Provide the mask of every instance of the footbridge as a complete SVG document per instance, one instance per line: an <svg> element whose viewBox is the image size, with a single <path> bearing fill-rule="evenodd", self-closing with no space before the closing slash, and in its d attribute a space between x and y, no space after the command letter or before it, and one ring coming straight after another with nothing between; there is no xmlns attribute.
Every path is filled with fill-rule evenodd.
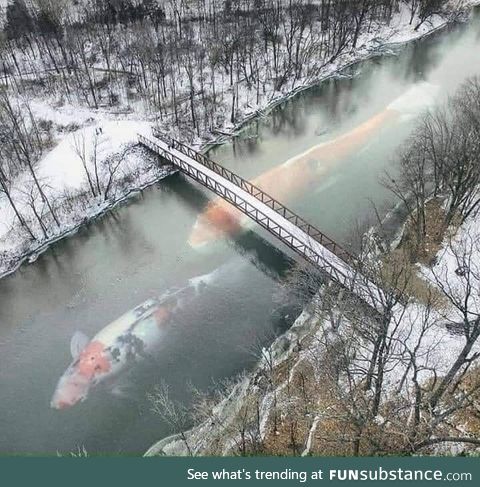
<svg viewBox="0 0 480 487"><path fill-rule="evenodd" d="M359 273L356 259L333 240L278 201L250 182L182 143L172 139L166 142L158 137L139 135L139 142L190 177L227 201L273 235L292 250L327 274L332 280L354 293L365 302L379 312L383 314L384 291L363 272Z"/></svg>

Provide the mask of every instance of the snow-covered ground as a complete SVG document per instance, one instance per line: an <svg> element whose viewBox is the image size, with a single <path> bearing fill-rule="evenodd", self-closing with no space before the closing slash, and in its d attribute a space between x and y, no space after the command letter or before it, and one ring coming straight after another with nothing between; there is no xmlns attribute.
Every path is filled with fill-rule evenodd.
<svg viewBox="0 0 480 487"><path fill-rule="evenodd" d="M88 190L86 174L75 147L85 142L86 153L90 152L96 138L98 145L98 159L103 160L121 151L123 146L135 145L138 132L149 133L153 117L147 115L141 105L130 104L129 110L113 112L103 108L97 110L65 104L53 105L52 100L36 99L29 100L30 107L34 115L41 120L54 122L57 145L38 162L37 170L48 196L55 197L77 195ZM152 164L144 161L144 154L132 152L123 165L118 179L130 180L111 194L106 202L97 196L88 206L83 199L76 211L71 202L60 227L51 226L48 239L42 238L40 232L36 232L37 241L32 243L26 234L21 230L13 212L4 196L0 195L0 275L7 273L16 267L22 256L38 252L48 241L57 239L79 225L86 216L94 216L104 211L131 190L149 183L164 175ZM365 58L391 44L400 43L421 37L442 27L450 20L437 16L414 31L415 21L410 25L408 9L403 5L389 26L378 26L367 34L362 34L355 50L341 55L333 62L322 67L320 71L308 70L317 73L314 78L306 77L284 85L281 91L274 91L273 87L254 104L252 94L240 87L238 94L238 103L241 108L240 124L224 123L216 129L225 134L232 133L248 120L262 111L268 110L286 98L303 89L327 78L346 66ZM14 182L13 194L28 193L31 186L29 174L21 174ZM200 147L212 137L206 134L196 140L194 145ZM19 203L19 208L26 211L27 217L34 224L34 220L25 203ZM168 132L171 127L166 125L161 128Z"/></svg>
<svg viewBox="0 0 480 487"><path fill-rule="evenodd" d="M451 295L459 305L467 307L472 320L480 315L480 224L477 214L466 220L454 235L446 238L440 251L437 256L437 260L434 266L430 268L424 266L420 267L422 275L434 286L443 289ZM454 323L460 322L464 317L457 308L450 312L445 312L444 319Z"/></svg>
<svg viewBox="0 0 480 487"><path fill-rule="evenodd" d="M476 322L480 317L480 223L477 215L472 215L458 228L450 228L433 263L430 267L417 263L418 274L431 289L430 298L419 300L411 299L406 306L398 305L394 308L391 326L393 347L390 360L385 373L385 390L394 395L400 392L407 396L413 392L411 355L415 355L418 372L417 380L421 383L426 384L447 374L467 343L467 336L475 336ZM477 339L467 357L473 357L480 352L480 343ZM363 356L359 356L359 360L364 362L369 360L369 350Z"/></svg>
<svg viewBox="0 0 480 487"><path fill-rule="evenodd" d="M11 193L21 213L27 218L37 238L33 243L21 228L6 197L0 197L0 275L15 269L19 261L27 254L31 261L43 250L48 242L57 240L75 229L85 221L102 213L136 190L147 186L160 179L169 173L167 169L156 166L146 154L136 146L139 133L149 134L151 125L148 121L125 120L87 120L85 126L63 136L57 145L40 160L36 167L36 173L48 198L52 201L59 202L65 201L65 205L58 205L57 211L60 215L61 226L58 227L52 223L49 227L49 239L43 239L28 206L28 195L34 184L28 171L21 174L15 180ZM79 154L83 152L89 171L93 174L92 162L95 154L101 172L102 162L118 153L125 148L131 148L115 176L115 182L106 199L103 195L84 197L88 188L86 172ZM52 112L63 123L80 122L82 117L70 117Z"/></svg>
<svg viewBox="0 0 480 487"><path fill-rule="evenodd" d="M275 90L273 82L264 96L260 96L259 103L256 102L254 94L242 89L242 84L238 92L239 105L242 118L240 123L232 124L227 121L221 127L217 127L218 132L228 135L234 133L246 122L259 114L263 114L283 101L299 92L328 79L347 67L381 52L390 52L395 47L424 37L442 29L455 18L456 13L480 4L480 0L452 0L450 9L452 13L451 17L435 15L415 30L418 20L416 15L410 24L410 12L408 6L403 3L399 3L399 11L392 19L389 25L381 24L372 25L368 32L361 33L358 39L356 49L346 50L328 64L314 65L308 66L301 78L292 80L284 84L280 90ZM194 141L194 145L199 146L205 141L200 138Z"/></svg>

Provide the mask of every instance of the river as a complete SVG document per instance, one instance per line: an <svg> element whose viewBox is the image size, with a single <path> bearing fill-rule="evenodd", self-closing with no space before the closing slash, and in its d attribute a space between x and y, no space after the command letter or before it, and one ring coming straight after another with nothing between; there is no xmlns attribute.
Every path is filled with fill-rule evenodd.
<svg viewBox="0 0 480 487"><path fill-rule="evenodd" d="M174 174L48 250L33 264L27 265L0 281L0 454L67 454L84 447L90 454L141 454L157 439L170 433L170 427L153 414L146 395L164 380L175 400L187 405L192 398L191 386L204 390L216 382L252 367L256 360L255 350L291 325L298 311L287 308L279 297L283 278L294 257L278 248L274 239L255 226L238 238L222 240L198 252L186 243L196 218L213 196L180 174ZM397 55L373 58L345 71L342 76L305 91L249 124L235 140L211 150L211 157L249 179L324 141L331 140L375 115L416 81L424 80L441 87L441 97L452 91L468 76L480 72L479 21L473 19L468 25L454 28L397 50ZM110 383L94 387L85 401L61 412L50 408L50 399L60 376L71 361L69 341L77 329L92 337L108 323L145 300L182 285L191 277L210 274L211 280L187 306L180 321L167 333L157 351ZM378 180L385 170L394 171L396 151L414 126L411 117L400 122L384 128L363 148L329 166L321 180L307 186L303 192L285 203L339 242L347 242L356 222L373 215L373 204L384 213L393 200Z"/></svg>

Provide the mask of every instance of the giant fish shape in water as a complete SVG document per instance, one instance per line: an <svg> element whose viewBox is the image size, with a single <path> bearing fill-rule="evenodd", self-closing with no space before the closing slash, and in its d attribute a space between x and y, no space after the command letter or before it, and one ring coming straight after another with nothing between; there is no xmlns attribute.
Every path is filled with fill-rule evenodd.
<svg viewBox="0 0 480 487"><path fill-rule="evenodd" d="M51 401L51 407L57 409L63 409L85 400L91 388L107 378L115 376L130 363L147 354L149 349L158 341L162 334L162 329L168 323L172 310L169 305L160 305L156 299L150 299L122 316L104 328L90 340L80 332L76 332L73 336L70 345L73 361L60 379Z"/></svg>
<svg viewBox="0 0 480 487"><path fill-rule="evenodd" d="M85 400L91 388L101 382L114 377L124 370L130 365L149 355L158 345L168 327L174 323L176 311L189 299L197 295L202 286L206 285L212 274L190 279L188 285L182 288L166 292L160 299L150 299L139 305L105 327L90 340L82 332L76 332L72 338L70 346L73 361L59 380L51 401L51 407L57 409L65 409Z"/></svg>
<svg viewBox="0 0 480 487"><path fill-rule="evenodd" d="M389 105L386 109L364 122L352 130L330 141L319 144L296 156L253 179L252 183L273 197L283 203L305 191L312 184L316 184L334 163L350 155L370 141L381 129L397 120L416 115L420 111L434 102L439 88L423 81L415 85ZM250 219L222 198L218 197L211 201L197 219L189 238L189 243L194 249L223 237L236 235L250 223Z"/></svg>

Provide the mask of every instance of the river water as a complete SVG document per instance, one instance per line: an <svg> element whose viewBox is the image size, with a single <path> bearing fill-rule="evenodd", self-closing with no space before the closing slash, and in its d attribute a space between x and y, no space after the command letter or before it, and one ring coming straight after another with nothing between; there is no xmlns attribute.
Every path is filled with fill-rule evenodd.
<svg viewBox="0 0 480 487"><path fill-rule="evenodd" d="M175 400L189 404L192 385L202 390L255 364L257 348L291 325L297 314L278 300L282 279L294 256L279 250L271 237L255 226L237 238L222 240L198 252L186 243L196 219L212 197L207 191L176 173L73 236L54 245L33 264L22 266L15 274L0 281L0 454L66 454L84 447L90 454L141 454L157 439L170 433L169 426L152 413L147 394L164 380ZM375 58L347 70L343 76L297 95L266 116L249 124L234 141L211 150L211 157L249 179L280 164L312 146L331 140L372 117L416 82L424 80L441 87L441 97L455 89L467 76L480 72L480 23L475 19L467 25L444 32L398 50L397 55ZM157 296L195 276L210 274L208 284L186 305L181 320L167 334L156 352L109 383L94 387L85 401L61 412L50 408L50 399L59 378L70 362L70 338L77 329L92 337L105 325L150 297ZM378 180L386 169L393 171L396 151L413 127L412 119L404 116L402 120L384 127L362 148L330 164L321 179L307 185L303 192L285 203L339 242L347 241L355 223L373 215L372 204L384 211L393 201Z"/></svg>

